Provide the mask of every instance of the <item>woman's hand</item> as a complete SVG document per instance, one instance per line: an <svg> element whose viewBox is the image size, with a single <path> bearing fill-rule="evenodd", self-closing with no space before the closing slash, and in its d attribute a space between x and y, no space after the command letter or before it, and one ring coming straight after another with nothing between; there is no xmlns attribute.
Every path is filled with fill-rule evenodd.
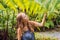
<svg viewBox="0 0 60 40"><path fill-rule="evenodd" d="M46 19L47 13L45 13L42 20L41 24L43 27Z"/></svg>

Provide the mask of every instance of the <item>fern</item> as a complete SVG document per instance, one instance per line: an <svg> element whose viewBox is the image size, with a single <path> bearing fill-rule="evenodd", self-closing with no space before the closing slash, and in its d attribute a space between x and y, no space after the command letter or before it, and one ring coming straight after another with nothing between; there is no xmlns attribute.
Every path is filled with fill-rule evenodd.
<svg viewBox="0 0 60 40"><path fill-rule="evenodd" d="M0 10L5 10L4 6L0 3Z"/></svg>
<svg viewBox="0 0 60 40"><path fill-rule="evenodd" d="M19 0L14 0L14 1L19 8L21 10L23 11L21 12L24 12L24 8L25 10L23 3Z"/></svg>

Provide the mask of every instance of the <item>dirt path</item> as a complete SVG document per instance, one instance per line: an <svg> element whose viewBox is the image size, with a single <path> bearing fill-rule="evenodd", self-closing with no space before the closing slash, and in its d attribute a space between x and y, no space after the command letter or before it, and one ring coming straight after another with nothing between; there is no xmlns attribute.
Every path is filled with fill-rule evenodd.
<svg viewBox="0 0 60 40"><path fill-rule="evenodd" d="M60 31L56 32L58 31L50 31L46 32L40 32L41 35L53 37L58 38L58 40L60 40Z"/></svg>
<svg viewBox="0 0 60 40"><path fill-rule="evenodd" d="M44 40L43 38L45 38L46 39L47 38L48 40L60 40L60 31L51 30L53 31L37 32L37 34L36 35L38 36L36 38L39 36L40 39L42 38ZM40 36L39 36L40 35Z"/></svg>

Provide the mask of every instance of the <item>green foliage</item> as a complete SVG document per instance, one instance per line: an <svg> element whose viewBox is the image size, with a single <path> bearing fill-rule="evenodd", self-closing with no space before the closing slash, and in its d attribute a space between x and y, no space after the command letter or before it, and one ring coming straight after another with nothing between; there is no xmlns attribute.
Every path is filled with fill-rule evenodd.
<svg viewBox="0 0 60 40"><path fill-rule="evenodd" d="M9 17L9 22L11 22L11 23L8 23L12 25L11 23L13 22L12 20L13 20L13 18L14 18L14 23L13 24L15 24L16 23L16 20L15 20L16 18L15 18L19 10L22 12L26 12L26 14L29 16L30 20L34 20L35 21L41 22L42 19L43 18L43 15L46 12L47 13L47 21L46 21L45 26L47 26L49 28L49 26L53 26L55 24L52 22L53 17L55 19L57 18L58 19L59 19L58 16L57 16L58 14L60 14L60 12L59 11L60 9L59 8L60 8L60 1L59 0L48 0L48 1L47 0L2 0L2 1L0 1L1 3L0 3L0 10L4 10L5 11L5 13L3 13L4 15L3 15L4 17L3 17L4 19L1 20L5 20L6 19L7 20L8 18L7 17L5 18L6 15L7 15L7 12L6 11L8 11L8 15L10 15L10 16L8 16ZM13 12L14 12L15 17L13 17ZM48 22L50 20L51 22ZM53 25L51 25L51 23L53 24ZM20 9L18 10L18 8ZM5 6L7 6L5 7ZM13 11L12 11L13 10ZM57 15L56 14L57 14ZM13 17L13 18L12 18Z"/></svg>
<svg viewBox="0 0 60 40"><path fill-rule="evenodd" d="M6 29L8 25L8 36L9 36L8 39L10 40L14 40L16 36L16 28L15 30L16 22L16 16L17 12L15 15L14 11L8 8L7 9L5 9L9 11L0 10L0 16L1 14L0 19L0 29ZM8 24L7 23L8 21Z"/></svg>
<svg viewBox="0 0 60 40"><path fill-rule="evenodd" d="M5 10L4 6L0 3L0 10Z"/></svg>
<svg viewBox="0 0 60 40"><path fill-rule="evenodd" d="M49 26L52 26L53 28L54 23L52 22L52 18L53 19L57 20L55 19L59 17L58 16L60 13L58 10L60 10L59 3L60 5L60 1L58 0L36 0L40 5L41 3L41 7L42 5L47 11L47 20L45 24L45 27L46 25L49 29ZM53 24L51 25L50 23L51 23ZM51 22L47 22L50 21L51 21Z"/></svg>
<svg viewBox="0 0 60 40"><path fill-rule="evenodd" d="M54 23L50 20L45 23L45 27L49 28L50 25L51 28L54 27Z"/></svg>
<svg viewBox="0 0 60 40"><path fill-rule="evenodd" d="M60 23L60 0L0 0L0 29L3 29L6 28L7 25L6 24L7 24L7 20L8 20L8 29L9 29L9 35L11 35L13 37L13 35L16 35L14 34L15 32L14 28L12 28L16 26L16 16L18 14L18 11L20 11L20 12L26 12L26 13L29 16L30 20L34 20L34 21L41 22L42 21L43 15L44 13L47 13L47 19L46 19L45 25L44 25L45 27L50 28L50 27L54 27L54 24L52 19L55 19L56 22L57 22L58 24ZM19 10L18 10L19 7ZM39 28L38 28L39 29ZM12 31L11 30L12 30ZM11 32L10 31L11 31ZM14 32L13 32L14 31Z"/></svg>
<svg viewBox="0 0 60 40"><path fill-rule="evenodd" d="M60 9L60 1L58 0L47 0L49 1L43 0L35 0L37 1L33 0L22 0L24 1L20 0L4 0L0 1L1 2L0 5L0 10L5 10L6 11L10 10L14 10L15 14L18 15L15 13L18 13L18 9L17 8L19 8L19 10L22 10L22 12L25 12L25 9L28 16L29 16L30 20L34 20L40 22L41 22L41 21L43 17L43 15L46 11L47 13L47 21L48 21L51 20L51 22L53 18L56 19L57 18L57 14L56 16L57 13L55 13L56 11L60 12L57 10L60 10L59 7ZM46 21L46 25L48 25L48 23ZM13 14L8 13L11 15L12 15ZM5 8L5 6L6 6L6 7ZM5 15L4 14L4 16L5 16ZM11 17L12 17L13 16L11 16ZM16 23L16 22L15 21L15 23ZM54 22L52 22L52 23L53 23ZM49 24L50 26L50 23ZM51 24L51 26L52 26L52 25Z"/></svg>

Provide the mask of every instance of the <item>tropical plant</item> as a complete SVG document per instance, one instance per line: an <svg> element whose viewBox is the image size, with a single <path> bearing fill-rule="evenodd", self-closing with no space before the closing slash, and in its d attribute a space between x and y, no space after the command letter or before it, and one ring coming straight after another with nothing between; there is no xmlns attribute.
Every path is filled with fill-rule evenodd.
<svg viewBox="0 0 60 40"><path fill-rule="evenodd" d="M60 2L59 0L36 0L40 5L41 3L41 7L42 5L47 11L47 23L46 21L45 26L49 28L49 26L54 27L54 24L52 20L53 19L57 20L55 19L59 17L56 17L59 15L58 10L60 7L57 7L58 4L60 4L59 2ZM57 15L56 16L56 14L57 14Z"/></svg>
<svg viewBox="0 0 60 40"><path fill-rule="evenodd" d="M54 23L53 20L55 20L59 24L60 23L60 0L0 0L0 29L4 29L4 28L7 28L8 25L8 29L10 29L8 30L9 32L8 33L9 33L9 35L12 35L12 32L14 34L16 29L14 28L12 28L16 26L16 16L18 13L19 10L20 12L26 12L27 15L29 16L30 20L34 20L35 21L41 22L42 19L43 17L43 15L44 13L47 13L47 18L46 18L45 27L49 28L49 27L54 27ZM38 28L38 29L40 29ZM10 30L10 31L9 30ZM13 31L14 31L14 32ZM12 37L13 37L13 36ZM12 40L13 40L13 39Z"/></svg>

